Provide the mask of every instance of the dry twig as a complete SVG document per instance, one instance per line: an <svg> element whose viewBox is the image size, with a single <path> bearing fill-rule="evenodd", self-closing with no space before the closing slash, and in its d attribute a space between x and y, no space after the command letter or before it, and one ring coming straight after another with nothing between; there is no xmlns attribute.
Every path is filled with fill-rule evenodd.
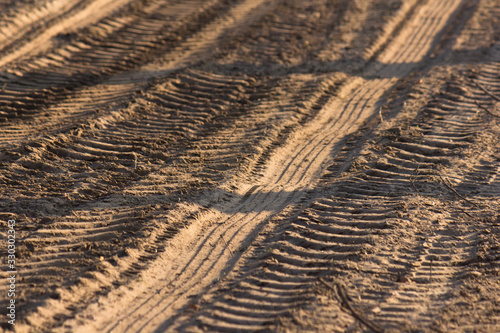
<svg viewBox="0 0 500 333"><path fill-rule="evenodd" d="M229 246L229 245L224 238L223 235L220 235L220 239L226 248L230 251L231 255L235 255L234 254L232 250Z"/></svg>
<svg viewBox="0 0 500 333"><path fill-rule="evenodd" d="M442 178L441 174L438 173L438 175L442 181L445 186L453 192L456 196L465 201L469 203L478 208L480 207L477 204L461 195L451 186L451 183L448 178ZM445 179L448 181L446 183Z"/></svg>
<svg viewBox="0 0 500 333"><path fill-rule="evenodd" d="M416 175L414 174L418 175L418 167L419 169L418 165L413 174L412 176L411 174L410 179L411 183L414 189L417 193L418 195L422 195L421 194L417 188L414 182L414 180L413 175Z"/></svg>
<svg viewBox="0 0 500 333"><path fill-rule="evenodd" d="M346 291L344 286L339 283L337 283L333 286L320 277L318 280L324 285L338 295L340 299L343 306L349 310L352 315L362 323L373 331L377 333L382 333L385 331L379 327L368 319L364 317L361 313L352 306L350 299Z"/></svg>
<svg viewBox="0 0 500 333"><path fill-rule="evenodd" d="M463 209L459 207L459 208L463 213L472 218L474 217Z"/></svg>
<svg viewBox="0 0 500 333"><path fill-rule="evenodd" d="M482 109L492 116L499 118L500 118L500 115L497 115L493 113L487 108L481 104L476 101L475 100L475 104Z"/></svg>
<svg viewBox="0 0 500 333"><path fill-rule="evenodd" d="M486 88L478 82L472 79L472 80L476 85L478 87L495 100L500 101L500 97L497 96L491 92Z"/></svg>

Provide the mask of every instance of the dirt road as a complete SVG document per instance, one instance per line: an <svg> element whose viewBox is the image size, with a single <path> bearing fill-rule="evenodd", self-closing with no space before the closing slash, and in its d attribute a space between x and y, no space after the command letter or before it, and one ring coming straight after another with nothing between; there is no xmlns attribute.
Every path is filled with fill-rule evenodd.
<svg viewBox="0 0 500 333"><path fill-rule="evenodd" d="M253 0L74 0L0 1L0 234L5 246L0 247L2 267L7 267L8 220L16 220L16 326L3 319L1 329L22 332L161 332L235 331L322 332L500 332L500 178L500 4L495 0L311 0L307 1ZM1 270L3 309L10 301L7 268Z"/></svg>

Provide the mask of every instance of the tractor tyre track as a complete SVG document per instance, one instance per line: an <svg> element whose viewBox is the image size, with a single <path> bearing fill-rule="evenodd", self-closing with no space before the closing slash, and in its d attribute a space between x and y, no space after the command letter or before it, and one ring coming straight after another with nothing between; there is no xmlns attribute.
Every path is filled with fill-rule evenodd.
<svg viewBox="0 0 500 333"><path fill-rule="evenodd" d="M48 0L36 3L18 2L0 24L0 183L5 190L0 201L2 216L19 222L19 331L195 331L342 330L363 325L341 309L349 302L383 330L436 330L455 327L454 309L465 309L460 300L472 297L467 290L474 287L473 278L491 276L497 264L491 226L497 218L497 167L493 95L498 93L498 51L495 47L495 1L381 1L313 0L309 2L262 0L160 1L76 1L68 3ZM498 328L496 317L481 323L472 312L478 328ZM491 312L495 300L480 302L481 313ZM319 275L333 286L332 290L316 283Z"/></svg>
<svg viewBox="0 0 500 333"><path fill-rule="evenodd" d="M397 79L386 78L369 80L359 79L342 88L341 94L352 96L349 101L340 103L334 100L326 105L315 118L294 133L283 147L277 147L268 161L278 160L277 166L270 163L264 168L261 178L254 181L265 185L253 189L252 194L236 206L233 217L229 214L227 219L219 216L218 211L234 210L216 207L203 218L197 218L197 222L207 229L203 233L206 237L188 247L193 254L181 252L172 264L173 271L166 271L161 259L157 262L162 268L162 282L164 286L132 302L140 306L131 308L131 312L123 315L117 324L110 325L106 330L150 330L156 327L161 330L172 329L178 316L171 316L177 311L185 312L188 307L189 294L198 295L226 270L236 262L238 246L231 244L245 244L247 236L256 233L255 227L268 220L272 212L281 211L286 205L296 201L301 197L300 193L311 188L305 187L322 172L322 161L328 161L330 152L328 148L338 138L334 133L350 134L355 130L355 123L360 124L375 112L380 105L376 103L395 83ZM395 60L401 63L417 63L425 59L434 41L431 37L433 32L441 30L451 14L457 10L459 3L450 1L416 12L415 19L426 18L418 29L401 30L402 39L413 41L396 53ZM381 77L399 77L408 75L412 66L395 66L389 63L379 71ZM334 119L327 110L342 110ZM382 52L379 59L392 59L386 53ZM242 208L247 213L242 219L239 212ZM162 317L171 318L164 322L160 321ZM174 286L175 293L168 291ZM208 226L219 220L212 228ZM154 285L158 288L157 282L153 279ZM308 136L307 140L302 139L301 132L304 138ZM152 270L148 275L155 275ZM311 137L310 133L318 133ZM258 205L259 210L253 212ZM172 260L169 254L168 261ZM399 40L392 41L396 44Z"/></svg>

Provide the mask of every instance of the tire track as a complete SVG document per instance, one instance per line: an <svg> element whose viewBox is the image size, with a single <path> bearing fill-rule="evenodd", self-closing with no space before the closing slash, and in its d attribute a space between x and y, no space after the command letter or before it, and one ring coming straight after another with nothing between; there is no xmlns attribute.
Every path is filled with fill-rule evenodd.
<svg viewBox="0 0 500 333"><path fill-rule="evenodd" d="M259 7L260 2L246 2L239 3L224 16L203 28L198 34L183 41L181 45L168 52L170 61L163 60L162 70L156 65L156 71L150 71L147 67L131 69L122 74L117 74L107 78L98 79L104 81L89 87L81 87L67 95L68 82L63 79L64 90L63 94L52 86L48 92L36 92L37 97L26 96L26 78L21 78L23 86L17 90L9 82L4 82L4 101L7 105L6 111L2 112L4 122L19 116L18 111L33 107L28 104L32 103L38 105L34 120L28 120L26 127L16 123L2 127L10 146L17 136L19 141L24 141L43 131L51 133L65 132L69 128L76 127L82 117L91 118L102 118L102 111L112 109L113 102L122 100L128 96L132 98L137 91L147 89L147 82L159 75L167 75L171 71L200 61L211 54L204 54L204 50L208 47L215 47L220 41L220 34L227 32L238 25L240 29L265 13L268 9L263 6ZM71 55L80 49L84 48L81 58L87 58L93 52L97 52L96 57L104 56L101 51L86 47L79 41L56 51L47 57L66 61L70 61L76 65L64 65L66 71L68 67L76 67L77 72L81 70L80 62ZM126 24L135 27L138 23L134 21L126 23L122 18L125 14L122 13L116 17L106 19L95 28L93 34L100 34L105 33L109 40L116 38L112 33L117 29L126 30ZM40 111L39 104L47 99L47 94L57 96L53 106L47 105ZM110 46L106 44L92 47L104 49ZM114 30L110 32L102 27L112 26ZM16 112L11 112L8 106L9 102ZM55 69L43 69L47 74ZM20 102L18 97L22 94L24 101ZM169 11L176 8L166 6ZM78 76L73 80L80 83ZM52 61L46 63L53 67ZM91 45L96 42L92 41L87 43ZM112 48L107 54L114 52ZM98 66L94 63L94 67L105 68ZM149 6L149 11L155 12ZM160 15L157 11L153 15ZM119 25L113 24L117 20ZM240 25L240 21L246 22Z"/></svg>
<svg viewBox="0 0 500 333"><path fill-rule="evenodd" d="M75 128L73 134L60 135L58 139L51 138L39 149L28 149L28 155L37 160L38 154L45 154L46 160L60 159L51 165L42 165L48 169L53 168L61 162L65 166L68 155L74 158L66 168L73 173L81 164L84 168L68 181L76 184L68 186L76 189L69 195L76 195L77 199L87 201L107 195L104 201L114 200L109 188L116 193L123 191L125 185L137 178L137 174L131 171L135 156L146 157L136 145L144 146L143 139L134 143L134 137L126 134L145 127L155 121L150 111L139 127L130 121L138 115L131 111L137 111L141 106L152 102L162 108L170 108L181 122L175 122L175 117L170 117L165 124L163 112L158 113L158 120L163 122L155 127L164 132L179 126L178 130L168 133L173 137L185 136L189 132L196 110L208 106L222 111L231 105L233 95L241 95L241 90L245 91L244 87L233 79L222 76L218 78L209 74L203 83L201 72L182 74L180 81L173 82L185 96L181 96L169 85L166 96L155 96L152 90L146 101L133 104L127 111L98 118L87 127ZM96 209L81 203L82 209L75 210L68 216L63 214L60 223L52 218L46 219L50 226L46 230L43 226L29 236L25 243L36 249L45 249L53 254L39 257L42 262L40 266L59 265L64 267L72 260L78 259L79 251L87 251L86 262L80 261L83 270L92 269L96 257L110 258L115 253L113 240L126 237L138 229L148 233L150 227L139 227L143 220L151 216L148 211L158 209L158 202L165 199L156 179L152 184L134 184L133 190L125 189L126 194L142 191L157 194L156 198L148 199L144 205L135 205L136 209L147 211L141 217L125 218L132 210L120 208L108 213L105 209ZM158 228L151 238L149 243L140 250L143 254L132 253L131 260L122 266L124 276L132 276L144 266L136 262L144 262L154 257L161 246L157 245L174 234L179 227L173 223L165 228ZM53 299L67 298L65 291L57 289L60 284L60 280L53 280L55 272L48 270L34 270L24 267L29 273L26 280L31 287L25 286L28 293L40 284L50 280L54 282L51 286ZM230 99L221 100L221 108L217 107L215 100L202 100L208 97L207 91L214 92L216 86L223 87L222 96L230 96ZM75 310L74 306L55 306L49 301L50 305L63 316ZM88 278L100 279L98 274L88 273L83 280L76 274L72 275L79 280L78 286L85 285ZM110 160L114 172L110 174L99 167L103 159ZM69 298L77 302L88 296L90 286L83 296L73 289ZM52 206L60 204L57 200L48 203L42 200L40 213L52 213L43 206ZM68 187L67 180L62 185L58 179L59 185L49 184L50 188L45 192L53 194L54 189ZM19 174L41 166L36 162L32 164L27 161ZM198 103L190 102L193 90L193 85L199 89ZM169 184L172 188L176 187L175 181L181 177L176 173L172 173ZM97 263L97 270L107 269L116 272L110 265ZM57 253L74 251L74 254L57 260ZM33 314L29 320L40 323L44 322L43 318ZM119 145L120 139L128 136L131 145ZM183 119L178 110L189 112L189 119ZM193 182L180 184L184 188L190 188ZM95 215L103 217L104 221L95 221ZM66 239L71 236L77 241L68 243ZM226 93L228 83L235 89ZM92 182L81 181L90 175ZM191 131L190 137L197 137L196 132ZM132 238L130 247L136 247ZM101 175L91 170L98 169ZM125 255L119 251L118 257ZM211 118L203 115L204 120ZM200 80L193 80L197 75ZM90 240L90 247L85 243ZM117 262L114 257L110 262ZM168 168L162 172L168 173Z"/></svg>
<svg viewBox="0 0 500 333"><path fill-rule="evenodd" d="M21 118L36 114L40 104L45 105L59 101L73 91L86 86L99 84L112 74L125 71L149 61L177 44L192 33L203 27L209 17L216 13L222 14L228 9L217 1L205 2L199 11L192 4L180 3L175 4L157 1L137 10L133 6L117 17L108 18L86 33L84 37L46 56L47 61L40 59L35 71L25 64L9 69L11 73L1 83L4 87L2 100L6 117ZM168 41L172 35L180 37L179 41ZM171 16L170 23L166 23L161 17ZM20 102L15 96L21 92L24 98ZM20 74L22 78L15 78Z"/></svg>
<svg viewBox="0 0 500 333"><path fill-rule="evenodd" d="M56 23L51 22L47 23L38 21L35 23L36 27L29 28L25 27L20 28L19 30L25 31L21 38L12 38L14 34L9 35L10 41L10 45L4 46L1 52L0 67L5 67L10 61L17 61L35 52L40 53L44 47L51 43L51 38L58 36L63 36L67 31L76 30L89 24L89 22L94 22L98 21L112 12L127 4L130 0L118 1L106 1L99 0L91 2L84 2L72 7L67 11L54 4L52 6L45 4L40 11L40 18L34 12L33 8L20 10L24 14L18 14L22 17L27 16L24 12L29 11L31 18L37 19L50 17L48 11L53 8L63 11L56 18L51 20ZM21 39L30 41L20 47L19 46ZM3 28L9 32L13 29L8 26ZM44 29L40 29L39 26L44 26ZM17 17L19 21L25 21ZM33 35L27 36L28 32Z"/></svg>
<svg viewBox="0 0 500 333"><path fill-rule="evenodd" d="M4 54L11 49L17 44L22 43L29 39L39 31L42 26L54 24L59 19L69 15L81 9L87 2L82 3L77 1L67 2L54 0L40 1L35 7L32 2L27 2L19 1L13 6L8 8L4 13L5 19L0 27L0 34L3 38L0 39L0 43L1 53Z"/></svg>
<svg viewBox="0 0 500 333"><path fill-rule="evenodd" d="M155 103L156 107L150 105L149 112L143 112L144 118L134 116L128 119L117 119L89 137L76 135L69 140L48 143L44 148L45 160L52 160L50 167L63 169L65 174L73 174L70 179L54 179L57 184L47 184L46 194L54 195L54 188L66 188L65 195L75 196L76 200L83 202L79 209L64 213L57 220L49 219L49 227L41 226L24 241L35 249L41 249L52 254L39 257L41 265L67 267L68 260L79 260L81 272L89 269L100 256L114 261L113 257L126 255L120 247L137 247L137 239L127 236L133 234L147 236L154 225L143 225L145 220L154 216L164 209L164 203L181 190L192 187L193 180L183 183L177 165L163 166L166 161L175 160L182 151L167 153L161 148L181 132L196 138L202 126L213 117L214 111L221 112L231 106L231 99L216 100L208 97L203 91L203 85L199 85L199 96L195 105L190 101L195 91L191 88L187 91L183 88L182 81L190 81L180 76L177 90L172 87L166 91L160 86L156 91L150 90L149 103ZM20 284L28 292L35 289L42 280L48 288L57 288L60 284L59 279L55 279L53 270L33 269L31 260L25 268L25 283ZM232 96L248 83L232 78L227 78L217 83L211 83L209 90L215 93L220 90L220 96ZM106 204L98 208L83 204L105 197L107 202L123 202L110 211ZM128 196L136 196L138 192L152 194L134 204L133 208L121 199L123 193ZM30 169L37 169L41 165L27 162L18 171L20 176ZM148 140L141 139L144 127L158 133ZM193 127L193 112L197 109L204 122L198 122L198 128ZM61 205L63 199L41 200L42 205ZM141 181L139 176L148 174L156 169L162 169L155 180L154 175ZM144 250L154 253L159 249L146 243ZM183 104L171 105L183 95L187 96ZM124 266L124 274L137 272L141 265L130 271ZM123 137L129 137L126 145L120 144ZM141 215L131 214L135 209L142 211ZM106 163L111 164L115 168L103 168ZM150 242L154 245L158 240L153 236ZM145 256L135 259L139 262L145 261ZM183 112L191 112L190 117L186 118ZM37 161L39 151L32 159ZM78 279L79 274L72 274L73 278ZM170 233L175 225L169 224ZM44 212L41 206L38 215ZM164 109L171 110L170 116ZM33 188L32 183L26 192ZM158 146L159 139L164 142ZM67 156L73 156L68 162ZM68 241L70 235L73 241ZM35 205L31 197L30 202ZM15 179L16 175L9 176Z"/></svg>
<svg viewBox="0 0 500 333"><path fill-rule="evenodd" d="M318 114L314 122L305 126L303 132L297 131L288 143L292 146L278 147L274 153L282 158L276 166L268 165L262 178L263 188L256 190L242 203L251 210L253 206L263 206L260 210L241 220L238 213L226 220L216 212L208 212L206 218L198 218L198 223L210 228L203 233L207 236L189 247L194 255L178 255L174 261L169 255L168 261L173 269L171 274L165 273L163 264L159 264L163 269L161 284L165 286L154 293L133 302L141 307L133 309L122 318L119 324L112 324L106 329L133 330L150 330L157 326L167 330L173 323L169 319L163 323L157 312L163 312L162 316L168 316L168 308L178 309L188 307L186 295L181 292L188 289L190 293L196 293L206 288L214 278L220 276L220 271L233 266L235 244L245 243L248 236L255 233L255 228L260 221L266 221L272 211L280 211L287 203L296 202L311 181L322 172L322 161L327 160L330 153L329 147L338 137L335 133L347 133L355 131L353 124L357 119L359 123L375 112L373 105L368 105L368 100L377 101L397 79L376 79L365 84L363 79L358 79L344 88L346 92L354 91L354 97L352 101L341 103L335 100L322 109L323 113ZM455 11L459 3L451 1L442 6L430 6L436 11L432 14L440 18L442 10L449 16ZM437 25L432 22L429 29L418 29L410 26L416 36L422 30L429 34L444 26L445 20L438 20ZM338 109L345 110L332 119L329 111ZM169 287L175 280L177 293L172 294L168 292ZM424 57L426 53L419 53L422 45L411 45L420 56ZM198 274L204 278L194 284L190 283ZM222 220L213 227L208 227L214 219ZM241 193L244 194L252 185L248 185ZM145 291L146 284L136 287ZM229 210L223 206L218 211L223 212ZM307 140L300 138L301 132L305 138L307 132ZM155 268L151 268L148 274L153 274ZM183 258L191 258L185 264ZM319 133L311 137L309 133ZM284 163L283 160L297 163ZM424 47L424 51L428 53L429 49ZM323 126L313 130L319 124ZM208 248L202 244L211 244ZM430 15L423 12L419 15ZM296 169L303 170L299 174ZM291 200L292 192L295 198ZM201 252L205 247L207 252ZM412 57L413 61L420 60ZM180 272L176 277L175 271ZM157 286L158 281L152 282ZM392 75L395 70L391 68ZM281 190L276 190L277 185ZM401 74L406 75L408 71Z"/></svg>
<svg viewBox="0 0 500 333"><path fill-rule="evenodd" d="M460 285L465 270L461 263L470 260L477 250L478 244L477 232L485 227L480 224L469 225L464 217L463 208L453 208L451 216L441 216L434 214L432 224L426 223L424 236L414 251L415 255L406 265L407 273L397 282L411 282L409 283L398 283L390 293L385 302L380 302L380 298L377 299L377 317L384 321L388 327L392 327L396 329L427 326L432 326L440 309L448 302L450 294ZM440 114L435 116L435 110L432 111L434 119L425 122L430 128L424 130L422 144L430 148L442 148L444 142L449 142L450 135L457 136L452 139L456 146L450 149L458 154L465 146L470 145L470 135L484 129L485 123L477 113L477 108L473 103L477 97L465 96L460 94L467 90L460 81L449 88L450 92L434 103L442 106ZM460 164L466 164L463 160L459 162L455 160L446 170L448 177L459 183L478 180L473 172L454 174L454 171L471 169L471 167L464 169ZM408 147L404 150L410 154L421 153L422 150L415 147ZM442 179L435 176L436 172L428 168L427 179L434 174L434 181ZM390 279L381 279L380 283L390 284ZM469 162L477 165L477 161L473 158ZM441 201L437 206L449 204ZM475 213L484 215L484 210ZM428 205L435 205L432 200ZM420 218L425 221L425 214ZM427 303L426 307L418 306ZM444 169L438 173L445 173ZM402 316L406 311L408 315Z"/></svg>
<svg viewBox="0 0 500 333"><path fill-rule="evenodd" d="M346 1L314 2L301 4L276 1L251 1L169 2L157 0L126 3L95 1L73 16L62 15L44 32L33 32L33 41L0 60L5 62L0 100L6 111L0 115L3 150L1 183L11 192L2 198L3 211L26 214L20 267L26 274L20 282L23 294L19 301L34 300L26 309L26 323L42 330L141 330L194 329L193 322L219 330L260 330L275 326L286 313L300 318L303 304L316 299L309 289L316 274L330 274L332 261L342 262L336 270L347 270L377 236L391 231L392 225L377 221L394 219L393 211L400 206L398 191L408 186L407 177L420 168L416 180L434 176L433 183L417 187L423 193L447 190L430 171L437 161L454 165L445 150L460 151L468 147L482 121L464 123L464 119L448 117L462 91L435 100L428 111L446 120L424 132L425 139L416 145L412 139L393 144L397 156L374 162L372 172L361 173L335 187L343 197L326 199L298 219L279 247L271 251L264 266L265 278L248 273L247 265L263 248L249 246L278 212L286 211L289 205L302 203L322 173L338 174L348 168L351 160L359 151L359 127L374 119L395 85L431 63L429 55L440 50L439 39L449 33L450 17L459 15L462 1L447 1L436 3L404 2L396 16L385 24L378 42L366 37L359 45L355 36L365 37L347 27L358 9L366 23L376 17L380 2L368 6ZM448 268L446 250L454 243L446 226L464 211L464 205L454 205L438 227L422 219L432 233L425 242L411 235L420 248L408 250L389 277L418 262L408 273L424 282L428 266L435 264L435 280L445 286L437 298L444 298L456 272ZM394 328L405 324L393 316L414 305L403 302L414 291L403 289L396 296L386 291L383 307L376 312ZM487 188L494 195L494 186L474 188L474 181L488 165L483 160L472 174L447 174L458 193ZM464 261L475 252L475 229L463 227L459 246L470 247L453 259ZM333 35L348 34L340 58L325 60L329 50L339 47L329 43ZM220 284L238 281L237 300L218 298ZM75 17L82 19L74 34L63 34L66 22ZM56 42L41 53L30 53L34 46L51 38ZM92 5L106 9L99 18L85 19ZM366 207L365 197L379 198L382 207ZM417 311L416 319L432 324L432 317ZM354 66L344 69L342 59L356 58ZM119 319L112 321L103 316L102 307ZM481 80L495 91L495 78ZM429 206L449 207L443 196L438 203ZM320 319L335 328L332 316ZM361 225L351 219L363 212ZM306 62L320 53L318 64ZM361 281L352 290L366 291ZM362 294L362 301L368 304L374 299ZM354 323L346 314L342 323ZM380 257L390 258L386 248ZM340 310L336 301L327 304ZM441 308L443 303L435 302L433 308ZM322 222L327 217L333 228ZM435 295L421 289L426 297ZM282 42L281 51L273 42ZM233 278L245 273L245 279ZM387 286L392 280L381 280Z"/></svg>
<svg viewBox="0 0 500 333"><path fill-rule="evenodd" d="M467 202L457 202L456 197L440 180L439 173L445 174L454 180L453 186L462 193L471 189L457 184L478 183L475 170L481 163L477 158L477 151L483 151L482 157L494 156L496 144L469 137L492 126L483 118L474 102L482 95L476 90L473 95L463 94L472 90L470 85L465 87L463 81L456 80L420 110L417 117L408 122L395 119L392 126L371 140L378 143L362 150L363 161L342 176L327 180L329 197L315 199L294 217L289 218L268 236L255 243L264 248L257 262L249 260L246 267L226 280L211 299L207 296L195 301L197 311L181 330L188 331L208 330L219 331L230 331L236 328L242 331L252 331L289 329L314 330L322 323L331 330L342 331L353 324L352 320L327 317L334 306L318 301L318 289L314 287L318 276L332 276L346 284L354 302L362 304L368 318L375 318L378 326L391 330L433 329L441 311L449 302L451 294L460 287L467 271L466 263L474 258L479 246L478 234L489 226L479 222L471 223L466 214L474 214L476 222L490 214L487 202L496 203L496 197L480 197L473 201L484 201L480 208L471 207ZM452 141L455 147L439 157L448 163L435 159L435 152L443 147L443 142L450 143L450 134L454 135ZM399 141L416 142L411 146L400 147L394 137ZM494 329L499 322L492 319L487 327ZM494 179L495 175L486 175L488 185ZM466 169L461 165L467 163L473 166ZM461 170L473 170L456 175ZM302 316L297 308L304 308ZM294 324L285 321L290 317ZM450 327L445 322L441 327Z"/></svg>

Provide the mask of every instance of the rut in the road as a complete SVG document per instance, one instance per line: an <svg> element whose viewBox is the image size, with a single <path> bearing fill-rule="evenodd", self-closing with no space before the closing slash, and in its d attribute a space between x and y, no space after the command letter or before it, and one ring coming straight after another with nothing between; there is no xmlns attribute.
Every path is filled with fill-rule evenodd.
<svg viewBox="0 0 500 333"><path fill-rule="evenodd" d="M257 174L274 148L280 146L293 129L315 115L342 81L342 75L315 75L297 67L322 50L335 48L340 56L350 56L338 46L329 42L331 36L351 31L353 27L342 27L342 17L353 23L355 19L351 1L336 1L292 6L278 1L265 1L255 10L253 1L143 1L117 2L106 17L97 16L88 26L76 24L74 30L68 28L67 22L91 6L105 1L74 2L45 1L36 8L20 2L12 10L14 23L2 25L6 36L18 36L22 43L13 38L3 44L0 75L1 137L4 195L1 209L25 220L19 266L25 272L18 286L23 289L20 311L29 312L44 302L59 315L45 318L52 323L78 311L95 291L101 293L136 276L190 220L178 222L168 214L179 200L191 198L221 181L228 182L235 173L250 178ZM355 39L360 54L371 44L383 27L378 20L369 31L353 32L343 45L353 50ZM370 22L373 17L389 18L399 7L381 4L359 8ZM244 48L255 54L264 49L271 66L253 66L250 56L239 53ZM202 54L207 46L196 39L207 37L221 50ZM186 69L176 61L186 55L198 68ZM100 280L103 272L109 280L95 290L86 283ZM45 21L25 20L27 10L33 11L32 20L48 11ZM208 28L231 35L229 39L212 36ZM286 54L279 52L276 37L289 49ZM27 320L42 326L44 321L36 314ZM290 12L285 23L275 14L284 11ZM300 10L312 14L295 16L290 14ZM159 71L142 72L144 68L163 68ZM298 39L303 41L305 48L296 48Z"/></svg>
<svg viewBox="0 0 500 333"><path fill-rule="evenodd" d="M295 203L302 197L304 192L322 170L322 162L328 159L330 149L341 136L354 132L361 122L376 114L384 99L384 94L396 84L399 78L407 76L412 69L425 67L429 56L447 30L447 21L452 17L460 19L464 9L459 2L449 1L416 9L409 4L398 18L403 21L409 18L423 25L393 25L398 29L395 38L389 44L381 43L387 49L374 53L378 55L365 69L366 78L356 78L345 84L338 93L340 98L332 98L309 123L293 132L288 141L274 150L255 180L259 185L245 187L250 190L239 191L243 197L241 201L231 199L227 205L217 204L205 214L198 215L191 224L189 233L199 232L204 236L193 240L192 244L182 249L171 246L165 255L159 258L148 273L149 277L161 273L161 278L134 285L135 294L145 294L130 301L137 305L132 306L115 321L110 321L106 329L129 330L178 329L180 324L190 316L190 298L199 299L219 279L238 265L239 252L244 248L271 215L269 213L281 211L286 204ZM356 246L346 246L345 252L354 251ZM259 319L255 319L256 326L247 329L258 329ZM291 256L285 256L284 260L296 260ZM89 325L99 327L99 320ZM151 287L155 292L146 291ZM100 318L104 323L108 319ZM287 308L294 308L290 303Z"/></svg>
<svg viewBox="0 0 500 333"><path fill-rule="evenodd" d="M458 320L452 309L458 308L472 319L494 309L495 299L475 299L473 277L480 277L494 295L495 234L485 232L494 222L498 194L497 127L486 109L496 112L492 95L500 94L498 52L490 45L495 39L494 1L338 0L285 1L281 0L87 0L77 1L46 0L40 1L0 1L0 68L0 215L4 221L13 216L18 222L18 303L19 328L40 331L230 331L303 330L340 331L360 325L332 291L318 283L318 277L347 294L348 301L380 329L449 328ZM476 327L498 329L497 316ZM478 20L465 34L462 30L473 14ZM472 311L464 305L465 296L482 310ZM470 46L457 51L455 39ZM447 67L448 60L459 64Z"/></svg>
<svg viewBox="0 0 500 333"><path fill-rule="evenodd" d="M462 75L456 76L411 119L393 121L394 125L368 141L347 171L339 173L338 163L333 164L322 180L324 196L315 199L291 217L276 219L276 228L259 246L260 258L251 261L214 293L215 298L206 305L201 298L195 307L202 309L181 330L196 331L200 328L217 331L254 331L295 327L303 330L323 328L339 332L354 323L354 318L330 315L342 307L341 303L325 301L318 277L326 277L333 285L340 283L346 287L353 306L362 309L367 318L383 330L437 329L438 325L447 327L440 315L467 280L480 247L479 234L488 230L496 215L498 189L491 190L497 183L494 146L498 146L498 138L492 137L493 117L481 111L476 102L491 105L492 99L467 81L470 73L462 69ZM500 63L492 63L473 78L498 92L498 75L494 73ZM500 322L491 318L487 329L499 328ZM496 267L492 260L489 267Z"/></svg>

